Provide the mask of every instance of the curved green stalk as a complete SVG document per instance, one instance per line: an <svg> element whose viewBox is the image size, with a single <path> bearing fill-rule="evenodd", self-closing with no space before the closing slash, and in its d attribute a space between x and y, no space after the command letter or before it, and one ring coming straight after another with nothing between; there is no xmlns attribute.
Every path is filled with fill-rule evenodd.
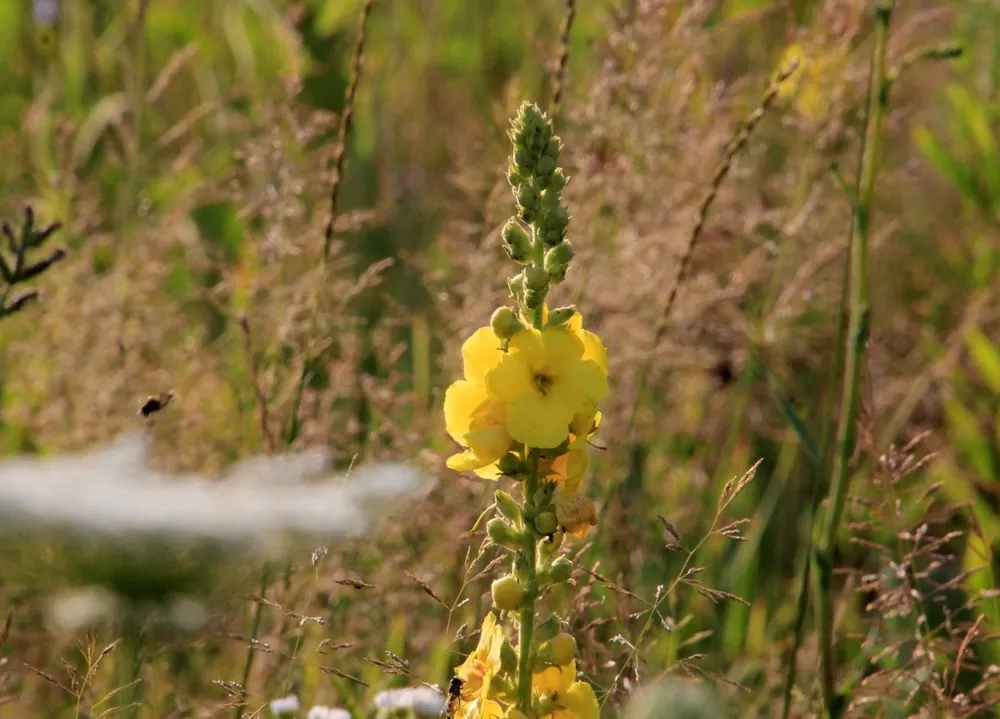
<svg viewBox="0 0 1000 719"><path fill-rule="evenodd" d="M525 587L525 593L519 612L519 651L517 689L518 708L530 717L530 710L532 694L534 629L537 592L537 580L536 576L537 560L536 552L537 544L533 528L530 522L526 522L524 530L522 556L525 571L521 581ZM525 504L529 504L538 488L539 462L536 455L523 487Z"/></svg>

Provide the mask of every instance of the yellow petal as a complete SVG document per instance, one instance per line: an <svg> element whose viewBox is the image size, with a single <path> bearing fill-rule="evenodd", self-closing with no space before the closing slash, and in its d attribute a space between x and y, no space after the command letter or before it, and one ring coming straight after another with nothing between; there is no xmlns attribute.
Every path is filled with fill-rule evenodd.
<svg viewBox="0 0 1000 719"><path fill-rule="evenodd" d="M464 444L464 437L470 430L472 419L475 414L488 399L488 395L483 387L464 380L459 380L450 385L446 391L444 403L445 427L450 436L458 442Z"/></svg>
<svg viewBox="0 0 1000 719"><path fill-rule="evenodd" d="M605 397L608 391L607 375L594 361L576 361L568 364L564 367L562 376L574 387L574 392L579 398L577 408L589 404L595 406Z"/></svg>
<svg viewBox="0 0 1000 719"><path fill-rule="evenodd" d="M462 348L464 375L466 380L482 387L486 386L486 374L500 363L504 356L500 346L500 342L489 327L478 329L464 344Z"/></svg>
<svg viewBox="0 0 1000 719"><path fill-rule="evenodd" d="M485 460L477 455L471 449L451 456L446 461L446 466L455 471L461 472L478 471L490 464L492 460Z"/></svg>
<svg viewBox="0 0 1000 719"><path fill-rule="evenodd" d="M598 336L591 332L585 330L581 330L578 334L584 347L583 359L594 361L603 371L606 375L608 372L608 359L607 350Z"/></svg>
<svg viewBox="0 0 1000 719"><path fill-rule="evenodd" d="M508 354L515 355L528 366L533 368L541 366L544 362L543 335L539 330L529 327L516 333L511 339L508 348Z"/></svg>
<svg viewBox="0 0 1000 719"><path fill-rule="evenodd" d="M599 719L600 711L596 696L591 686L587 682L578 682L573 683L559 699L559 704L575 719Z"/></svg>
<svg viewBox="0 0 1000 719"><path fill-rule="evenodd" d="M532 373L527 363L519 356L508 354L498 366L488 373L486 380L489 394L495 397L499 400L508 402L513 399L524 394L534 392L535 388Z"/></svg>
<svg viewBox="0 0 1000 719"><path fill-rule="evenodd" d="M583 343L575 333L565 328L552 328L546 330L542 336L542 351L543 355L542 366L550 368L558 368L582 357L584 349Z"/></svg>
<svg viewBox="0 0 1000 719"><path fill-rule="evenodd" d="M494 462L494 463L478 469L473 470L476 475L482 478L490 480L497 480L501 475L501 473L498 462Z"/></svg>
<svg viewBox="0 0 1000 719"><path fill-rule="evenodd" d="M507 405L507 428L512 438L531 447L542 449L555 448L568 438L569 426L574 413L574 407L565 403L561 398L553 395L543 396L532 391L517 397Z"/></svg>

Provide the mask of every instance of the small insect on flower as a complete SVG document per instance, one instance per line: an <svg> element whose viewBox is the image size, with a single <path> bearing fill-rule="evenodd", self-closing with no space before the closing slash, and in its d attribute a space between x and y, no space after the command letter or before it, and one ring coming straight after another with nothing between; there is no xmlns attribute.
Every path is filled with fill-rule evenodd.
<svg viewBox="0 0 1000 719"><path fill-rule="evenodd" d="M448 692L448 698L444 714L449 719L453 719L456 715L461 698L461 694L464 682L460 677L454 676L451 680Z"/></svg>
<svg viewBox="0 0 1000 719"><path fill-rule="evenodd" d="M172 402L175 397L174 393L169 391L158 395L150 395L140 408L138 414L144 417L148 417L162 410Z"/></svg>

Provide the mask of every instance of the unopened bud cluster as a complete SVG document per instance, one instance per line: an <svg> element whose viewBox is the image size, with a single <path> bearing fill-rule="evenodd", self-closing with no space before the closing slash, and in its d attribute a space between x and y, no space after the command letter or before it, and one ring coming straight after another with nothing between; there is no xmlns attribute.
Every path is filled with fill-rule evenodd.
<svg viewBox="0 0 1000 719"><path fill-rule="evenodd" d="M517 203L517 217L508 221L501 233L503 247L510 258L524 266L522 272L508 280L511 296L524 316L540 311L550 286L561 282L566 276L573 253L572 244L565 238L570 216L562 201L562 192L569 181L558 164L563 143L553 133L551 121L533 104L525 103L512 123L509 133L513 146L507 177Z"/></svg>

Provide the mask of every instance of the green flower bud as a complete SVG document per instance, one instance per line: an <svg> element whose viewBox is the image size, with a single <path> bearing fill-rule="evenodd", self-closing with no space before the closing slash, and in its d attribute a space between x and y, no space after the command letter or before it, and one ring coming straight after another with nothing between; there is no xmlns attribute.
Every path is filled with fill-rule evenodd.
<svg viewBox="0 0 1000 719"><path fill-rule="evenodd" d="M542 240L547 247L552 247L559 244L566 237L566 228L561 229L554 229L544 230L541 234Z"/></svg>
<svg viewBox="0 0 1000 719"><path fill-rule="evenodd" d="M565 278L568 270L568 266L562 265L563 266L558 266L548 269L548 273L550 285L555 285L561 283Z"/></svg>
<svg viewBox="0 0 1000 719"><path fill-rule="evenodd" d="M511 495L501 490L495 491L495 500L499 513L514 523L520 522L521 512L520 507Z"/></svg>
<svg viewBox="0 0 1000 719"><path fill-rule="evenodd" d="M487 534L493 543L514 550L520 549L520 538L507 521L499 517L495 517L487 523Z"/></svg>
<svg viewBox="0 0 1000 719"><path fill-rule="evenodd" d="M546 252L544 260L546 270L558 266L565 266L569 264L574 256L574 251L571 243L567 240L562 240Z"/></svg>
<svg viewBox="0 0 1000 719"><path fill-rule="evenodd" d="M517 609L523 599L525 592L524 588L513 576L507 575L494 581L491 586L491 593L494 604L497 608L506 611L512 611Z"/></svg>
<svg viewBox="0 0 1000 719"><path fill-rule="evenodd" d="M548 192L557 196L564 190L568 183L569 179L565 174L561 168L557 168L553 173L548 183Z"/></svg>
<svg viewBox="0 0 1000 719"><path fill-rule="evenodd" d="M562 583L568 581L572 575L573 565L571 561L565 557L558 557L550 566L548 572L548 578L551 583Z"/></svg>
<svg viewBox="0 0 1000 719"><path fill-rule="evenodd" d="M514 310L509 307L504 306L497 309L493 314L490 322L492 331L498 339L505 340L511 337L523 327Z"/></svg>
<svg viewBox="0 0 1000 719"><path fill-rule="evenodd" d="M517 262L525 264L530 261L532 242L526 231L521 227L519 223L512 219L504 227L501 235L504 248L508 255Z"/></svg>
<svg viewBox="0 0 1000 719"><path fill-rule="evenodd" d="M556 666L565 666L575 659L577 654L577 643L575 639L572 635L563 632L558 634L548 642L546 654L549 661Z"/></svg>
<svg viewBox="0 0 1000 719"><path fill-rule="evenodd" d="M523 555L519 554L515 557L514 566L514 577L520 581L528 576L530 568L530 565Z"/></svg>
<svg viewBox="0 0 1000 719"><path fill-rule="evenodd" d="M499 459L498 466L501 473L506 476L519 481L524 478L524 471L525 467L523 461L516 453L510 452Z"/></svg>
<svg viewBox="0 0 1000 719"><path fill-rule="evenodd" d="M556 168L556 159L543 154L539 159L535 166L535 174L538 176L544 176L551 175Z"/></svg>
<svg viewBox="0 0 1000 719"><path fill-rule="evenodd" d="M550 136L543 151L543 157L548 157L555 161L558 160L562 149L562 142L558 137Z"/></svg>
<svg viewBox="0 0 1000 719"><path fill-rule="evenodd" d="M552 512L547 511L539 514L535 519L534 525L539 534L544 535L548 535L554 533L558 527L558 523L555 514Z"/></svg>
<svg viewBox="0 0 1000 719"><path fill-rule="evenodd" d="M527 180L524 176L514 165L510 165L507 172L507 179L512 188L518 188Z"/></svg>
<svg viewBox="0 0 1000 719"><path fill-rule="evenodd" d="M550 210L546 216L544 225L546 230L563 230L567 227L570 218L566 209L563 206L559 205Z"/></svg>
<svg viewBox="0 0 1000 719"><path fill-rule="evenodd" d="M539 195L533 188L526 184L522 184L517 190L516 195L517 204L524 210L536 210L539 202Z"/></svg>
<svg viewBox="0 0 1000 719"><path fill-rule="evenodd" d="M548 327L557 327L562 326L569 322L576 313L575 305L570 305L572 306L563 307L550 311L548 319Z"/></svg>
<svg viewBox="0 0 1000 719"><path fill-rule="evenodd" d="M540 308L544 302L546 294L547 288L546 289L536 290L526 290L524 297L524 304L527 309L532 310Z"/></svg>
<svg viewBox="0 0 1000 719"><path fill-rule="evenodd" d="M548 276L546 270L537 265L530 265L524 269L524 286L529 291L542 291L548 286Z"/></svg>
<svg viewBox="0 0 1000 719"><path fill-rule="evenodd" d="M520 302L520 299L524 292L523 283L523 278L521 274L519 274L506 280L511 297Z"/></svg>
<svg viewBox="0 0 1000 719"><path fill-rule="evenodd" d="M522 147L517 147L513 153L513 164L522 172L531 172L532 159L528 151Z"/></svg>

